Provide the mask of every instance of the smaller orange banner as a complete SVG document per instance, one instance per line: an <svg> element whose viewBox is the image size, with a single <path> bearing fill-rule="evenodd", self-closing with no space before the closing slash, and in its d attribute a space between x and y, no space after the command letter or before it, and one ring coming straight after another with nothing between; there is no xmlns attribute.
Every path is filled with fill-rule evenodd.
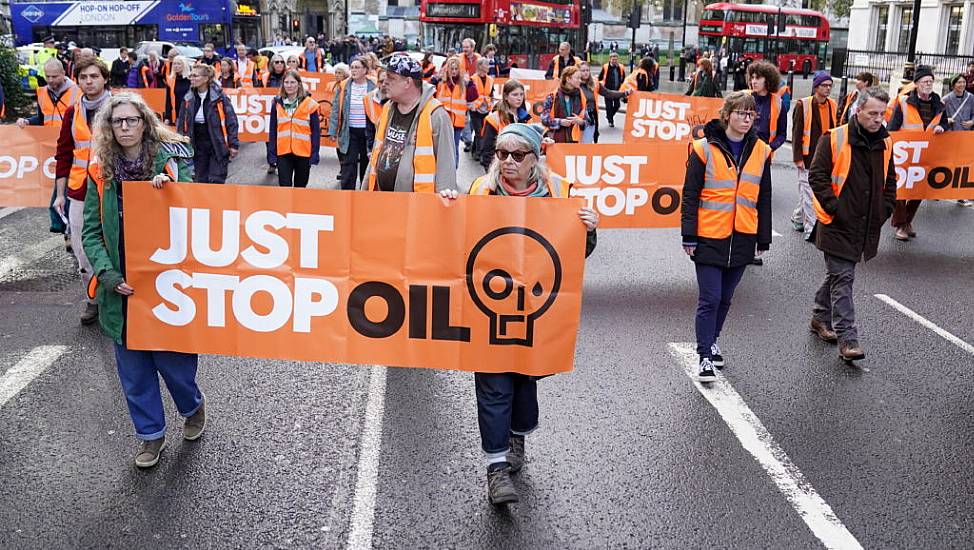
<svg viewBox="0 0 974 550"><path fill-rule="evenodd" d="M276 88L240 88L224 89L223 93L227 96L236 114L238 123L238 138L240 142L267 142L269 138L269 129L271 108L273 107L275 98L281 91Z"/></svg>
<svg viewBox="0 0 974 550"><path fill-rule="evenodd" d="M301 77L305 87L314 99L319 102L326 100L330 102L333 98L334 83L336 79L334 74L317 72L299 71Z"/></svg>
<svg viewBox="0 0 974 550"><path fill-rule="evenodd" d="M540 123L543 106L546 97L558 90L558 80L518 80L525 88L525 101L531 105L532 122ZM494 79L494 97L499 101L503 96L502 92L504 84L510 79L502 77L499 77Z"/></svg>
<svg viewBox="0 0 974 550"><path fill-rule="evenodd" d="M702 137L702 127L712 119L719 118L719 111L723 104L723 98L698 97L644 92L635 92L628 97L627 109L623 141L627 143L651 141L668 141L685 142Z"/></svg>
<svg viewBox="0 0 974 550"><path fill-rule="evenodd" d="M5 126L0 135L0 206L27 207L47 207L50 202L55 175L55 159L56 145L60 129L52 127L30 126L20 129L13 126Z"/></svg>
<svg viewBox="0 0 974 550"><path fill-rule="evenodd" d="M141 95L151 110L157 114L161 119L164 115L166 103L167 89L163 88L117 88L112 90L113 93L131 93Z"/></svg>
<svg viewBox="0 0 974 550"><path fill-rule="evenodd" d="M891 133L894 141L893 148L893 160L897 178L897 199L950 199L961 200L974 199L974 133L961 131L944 133L938 135L917 131L899 131Z"/></svg>

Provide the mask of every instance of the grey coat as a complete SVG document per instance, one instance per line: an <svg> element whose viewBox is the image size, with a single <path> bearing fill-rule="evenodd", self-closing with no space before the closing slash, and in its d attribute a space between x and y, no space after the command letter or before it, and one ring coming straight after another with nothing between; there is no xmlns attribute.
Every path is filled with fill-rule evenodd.
<svg viewBox="0 0 974 550"><path fill-rule="evenodd" d="M339 95L342 90L340 86L336 85L332 102L332 109L329 117L328 132L329 136L336 140L338 151L344 154L347 153L350 138L349 121L349 116L351 97L351 84L345 86L343 97L339 98ZM370 79L366 79L367 87L367 92L371 92L376 88L376 84ZM339 105L341 106L341 110L344 115L341 122L341 127L338 129L338 121ZM371 124L367 122L367 127Z"/></svg>
<svg viewBox="0 0 974 550"><path fill-rule="evenodd" d="M435 187L437 192L444 190L458 190L455 157L454 128L451 120L444 108L437 108L431 116L434 156L436 160ZM398 170L395 186L396 192L411 192L414 188L414 172L412 159L415 153L418 115L410 128ZM432 99L436 88L425 82L417 113L420 113L427 102ZM366 176L360 184L360 189L366 190L371 173L374 168L370 163ZM383 140L384 136L376 135L376 141ZM393 103L392 110L397 107ZM389 113L390 119L392 114L391 109Z"/></svg>
<svg viewBox="0 0 974 550"><path fill-rule="evenodd" d="M965 128L961 126L961 122L974 120L974 94L965 91L963 96L959 97L952 91L942 99L946 107L943 117L953 119L953 123L947 125L947 129L953 131L967 131L972 129Z"/></svg>

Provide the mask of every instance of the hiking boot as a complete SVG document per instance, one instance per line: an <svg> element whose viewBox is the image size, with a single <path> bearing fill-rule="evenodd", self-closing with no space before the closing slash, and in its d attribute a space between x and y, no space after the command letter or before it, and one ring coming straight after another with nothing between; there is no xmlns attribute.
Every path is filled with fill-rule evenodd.
<svg viewBox="0 0 974 550"><path fill-rule="evenodd" d="M811 332L817 335L823 341L833 344L837 342L837 336L833 329L821 322L813 318L810 322L810 328Z"/></svg>
<svg viewBox="0 0 974 550"><path fill-rule="evenodd" d="M510 465L511 473L513 474L519 472L523 467L525 460L525 438L526 437L512 434L510 438L510 450L507 455L507 460Z"/></svg>
<svg viewBox="0 0 974 550"><path fill-rule="evenodd" d="M711 347L711 362L713 366L719 369L723 368L725 364L724 358L721 353L721 351L717 343L713 343Z"/></svg>
<svg viewBox="0 0 974 550"><path fill-rule="evenodd" d="M894 233L894 238L899 241L909 241L909 235L903 226L900 227L897 227Z"/></svg>
<svg viewBox="0 0 974 550"><path fill-rule="evenodd" d="M183 434L184 432L184 440L193 441L199 438L202 434L206 425L205 402L205 394L203 397L203 401L196 412L185 420Z"/></svg>
<svg viewBox="0 0 974 550"><path fill-rule="evenodd" d="M88 325L94 323L98 318L99 312L97 304L88 302L80 318L81 323L84 325Z"/></svg>
<svg viewBox="0 0 974 550"><path fill-rule="evenodd" d="M518 502L519 499L517 491L511 478L511 465L505 462L492 465L488 470L487 478L488 482L488 500L492 505L497 506Z"/></svg>
<svg viewBox="0 0 974 550"><path fill-rule="evenodd" d="M711 359L707 359L705 358L700 361L698 372L695 378L698 382L705 383L711 383L717 380Z"/></svg>
<svg viewBox="0 0 974 550"><path fill-rule="evenodd" d="M857 342L853 341L839 344L839 354L842 359L849 362L866 358L864 352Z"/></svg>
<svg viewBox="0 0 974 550"><path fill-rule="evenodd" d="M162 438L150 441L142 441L140 447L139 451L135 458L135 465L140 468L149 468L155 466L159 461L161 452L166 448L166 440L163 436Z"/></svg>

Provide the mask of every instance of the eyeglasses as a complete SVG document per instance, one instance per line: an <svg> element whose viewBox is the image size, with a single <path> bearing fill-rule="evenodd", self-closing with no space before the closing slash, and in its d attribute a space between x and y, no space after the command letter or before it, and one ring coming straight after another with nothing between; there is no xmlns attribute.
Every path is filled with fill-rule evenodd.
<svg viewBox="0 0 974 550"><path fill-rule="evenodd" d="M273 61L273 64L284 64L285 62L281 60L277 60Z"/></svg>
<svg viewBox="0 0 974 550"><path fill-rule="evenodd" d="M136 117L129 117L111 118L111 124L113 128L121 128L124 126L131 128L139 127L142 123L144 119L140 116Z"/></svg>
<svg viewBox="0 0 974 550"><path fill-rule="evenodd" d="M519 163L523 162L526 156L534 153L529 151L514 151L496 150L495 155L498 160L503 162L509 157L513 158L514 162Z"/></svg>
<svg viewBox="0 0 974 550"><path fill-rule="evenodd" d="M744 120L757 119L759 115L753 111L744 111L736 110L731 112Z"/></svg>

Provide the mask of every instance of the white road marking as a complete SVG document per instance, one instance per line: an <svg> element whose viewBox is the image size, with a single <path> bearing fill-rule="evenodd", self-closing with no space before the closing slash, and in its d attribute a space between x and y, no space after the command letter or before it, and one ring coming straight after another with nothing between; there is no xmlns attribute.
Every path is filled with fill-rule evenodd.
<svg viewBox="0 0 974 550"><path fill-rule="evenodd" d="M816 537L829 549L862 549L861 545L836 516L828 504L818 494L798 468L778 445L759 419L727 380L719 374L717 381L704 386L695 380L698 361L694 343L669 343L670 352L679 361L697 389L717 411L743 446L758 462Z"/></svg>
<svg viewBox="0 0 974 550"><path fill-rule="evenodd" d="M379 461L380 457L386 381L386 367L374 366L371 370L364 424L360 439L357 477L354 498L354 506L351 517L351 527L347 547L352 550L364 550L372 548Z"/></svg>
<svg viewBox="0 0 974 550"><path fill-rule="evenodd" d="M59 235L47 239L26 248L19 254L14 256L10 256L0 259L0 279L8 275L8 274L29 264L41 258L54 249L65 244L63 236Z"/></svg>
<svg viewBox="0 0 974 550"><path fill-rule="evenodd" d="M885 294L874 294L874 296L915 321L970 354L974 355L974 346L959 338L948 331L942 328Z"/></svg>
<svg viewBox="0 0 974 550"><path fill-rule="evenodd" d="M3 208L0 208L0 219L17 212L23 209L20 207L7 207Z"/></svg>
<svg viewBox="0 0 974 550"><path fill-rule="evenodd" d="M15 365L6 372L0 376L0 407L16 395L32 381L54 363L67 350L67 346L57 345L38 346L33 349Z"/></svg>
<svg viewBox="0 0 974 550"><path fill-rule="evenodd" d="M775 230L773 228L772 231L772 236L775 237L782 237L783 235Z"/></svg>

